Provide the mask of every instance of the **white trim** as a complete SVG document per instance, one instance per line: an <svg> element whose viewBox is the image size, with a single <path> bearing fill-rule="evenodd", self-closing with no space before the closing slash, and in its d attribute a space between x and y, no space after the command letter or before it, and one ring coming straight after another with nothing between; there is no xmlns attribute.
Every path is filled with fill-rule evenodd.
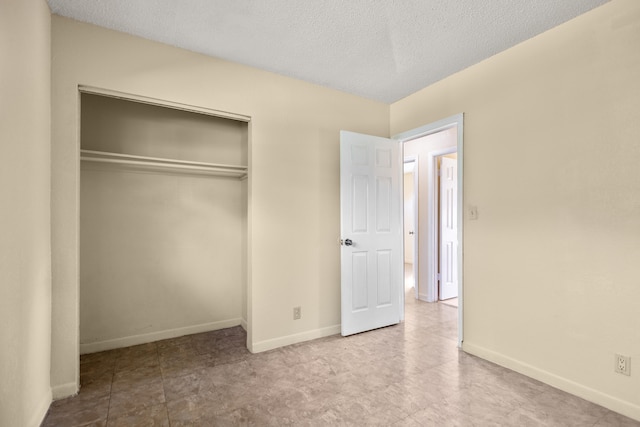
<svg viewBox="0 0 640 427"><path fill-rule="evenodd" d="M43 398L41 399L39 403L36 407L27 423L28 426L38 427L42 424L51 404L52 400L52 392L50 387L44 394Z"/></svg>
<svg viewBox="0 0 640 427"><path fill-rule="evenodd" d="M461 113L456 115L457 131L457 157L458 189L458 210L457 214L458 228L458 277L459 279L458 292L458 347L462 347L464 332L464 290L463 286L464 266L464 262L463 258L464 254L464 185L464 152L463 148L464 144L464 115Z"/></svg>
<svg viewBox="0 0 640 427"><path fill-rule="evenodd" d="M243 318L240 321L240 325L246 332L247 330L247 320Z"/></svg>
<svg viewBox="0 0 640 427"><path fill-rule="evenodd" d="M141 344L193 334L205 332L242 325L242 319L236 318L227 320L196 325L143 334L119 338L96 342L80 344L80 354L86 354Z"/></svg>
<svg viewBox="0 0 640 427"><path fill-rule="evenodd" d="M392 139L401 140L399 141L406 142L423 137L452 127L457 123L462 123L464 114L460 113L437 121L393 136Z"/></svg>
<svg viewBox="0 0 640 427"><path fill-rule="evenodd" d="M106 89L83 85L79 85L78 88L81 93L105 96L113 98L136 102L175 109L188 112L192 112L202 114L245 122L250 122L252 117L243 115L196 106L149 97L142 96Z"/></svg>
<svg viewBox="0 0 640 427"><path fill-rule="evenodd" d="M77 394L79 390L79 385L75 382L68 383L59 385L52 387L52 399L57 400L73 396Z"/></svg>
<svg viewBox="0 0 640 427"><path fill-rule="evenodd" d="M488 349L465 342L462 349L466 352L537 380L566 392L584 399L636 420L640 420L640 406L594 389L547 371Z"/></svg>
<svg viewBox="0 0 640 427"><path fill-rule="evenodd" d="M463 224L464 202L463 157L463 139L464 117L463 112L426 125L393 136L393 139L399 140L403 143L442 131L453 127L457 127L457 142L456 146L458 171L458 273L458 346L462 347L464 327L464 305L463 278L464 266L463 251L464 241ZM432 257L429 257L430 272L434 272L434 266L430 266L433 262ZM428 229L433 229L430 225ZM433 250L430 245L429 250Z"/></svg>
<svg viewBox="0 0 640 427"><path fill-rule="evenodd" d="M267 340L260 341L253 344L249 350L253 353L258 353L285 346L298 343L333 335L340 334L341 330L341 324L331 326L289 335Z"/></svg>

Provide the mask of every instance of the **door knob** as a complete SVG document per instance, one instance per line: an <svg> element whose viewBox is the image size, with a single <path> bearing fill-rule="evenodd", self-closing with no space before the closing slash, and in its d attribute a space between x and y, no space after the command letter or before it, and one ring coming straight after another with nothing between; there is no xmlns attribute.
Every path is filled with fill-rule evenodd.
<svg viewBox="0 0 640 427"><path fill-rule="evenodd" d="M353 244L352 240L350 239L345 239L344 243L346 247L347 246L352 246Z"/></svg>

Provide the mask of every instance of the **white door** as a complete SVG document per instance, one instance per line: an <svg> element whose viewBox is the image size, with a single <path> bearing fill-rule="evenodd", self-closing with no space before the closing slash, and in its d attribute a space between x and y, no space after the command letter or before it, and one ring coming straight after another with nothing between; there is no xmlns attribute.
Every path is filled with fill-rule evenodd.
<svg viewBox="0 0 640 427"><path fill-rule="evenodd" d="M457 259L457 246L458 248L457 233L457 160L445 157L441 157L440 190L440 276L439 299L442 300L458 297Z"/></svg>
<svg viewBox="0 0 640 427"><path fill-rule="evenodd" d="M402 162L400 158L400 143L384 138L341 131L340 139L341 233L341 334L345 336L398 323L400 318L401 292L403 285L403 244L401 183L402 175Z"/></svg>

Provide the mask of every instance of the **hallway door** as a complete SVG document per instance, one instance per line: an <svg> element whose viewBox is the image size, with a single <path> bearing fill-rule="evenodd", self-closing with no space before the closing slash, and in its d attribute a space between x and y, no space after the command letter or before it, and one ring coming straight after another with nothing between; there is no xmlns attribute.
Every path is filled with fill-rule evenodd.
<svg viewBox="0 0 640 427"><path fill-rule="evenodd" d="M458 259L457 255L458 251L457 196L457 160L442 156L440 170L440 276L439 299L443 300L458 297Z"/></svg>

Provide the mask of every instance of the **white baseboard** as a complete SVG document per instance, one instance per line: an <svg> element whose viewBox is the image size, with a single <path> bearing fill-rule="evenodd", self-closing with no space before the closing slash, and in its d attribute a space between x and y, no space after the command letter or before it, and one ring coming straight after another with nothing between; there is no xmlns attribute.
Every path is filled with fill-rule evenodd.
<svg viewBox="0 0 640 427"><path fill-rule="evenodd" d="M243 318L242 317L240 325L246 332L247 330L247 320Z"/></svg>
<svg viewBox="0 0 640 427"><path fill-rule="evenodd" d="M90 343L80 343L80 354L86 354L147 343L167 339L198 333L207 332L241 325L242 321L240 318L226 320L196 325L160 331L108 340Z"/></svg>
<svg viewBox="0 0 640 427"><path fill-rule="evenodd" d="M462 347L464 351L502 366L522 374L589 401L636 420L640 421L640 406L631 403L560 376L485 348L464 341Z"/></svg>
<svg viewBox="0 0 640 427"><path fill-rule="evenodd" d="M427 302L435 302L433 301L429 301L428 295L426 294L420 293L418 294L418 298L420 301Z"/></svg>
<svg viewBox="0 0 640 427"><path fill-rule="evenodd" d="M52 392L50 387L40 400L40 401L36 408L33 412L31 417L28 422L28 426L38 427L42 424L51 404L52 400Z"/></svg>
<svg viewBox="0 0 640 427"><path fill-rule="evenodd" d="M257 342L252 344L249 349L253 353L258 353L293 344L333 335L340 333L340 324L312 330L267 340Z"/></svg>
<svg viewBox="0 0 640 427"><path fill-rule="evenodd" d="M71 383L68 383L52 387L52 396L53 400L57 400L69 397L77 394L79 390L78 385L75 381Z"/></svg>

